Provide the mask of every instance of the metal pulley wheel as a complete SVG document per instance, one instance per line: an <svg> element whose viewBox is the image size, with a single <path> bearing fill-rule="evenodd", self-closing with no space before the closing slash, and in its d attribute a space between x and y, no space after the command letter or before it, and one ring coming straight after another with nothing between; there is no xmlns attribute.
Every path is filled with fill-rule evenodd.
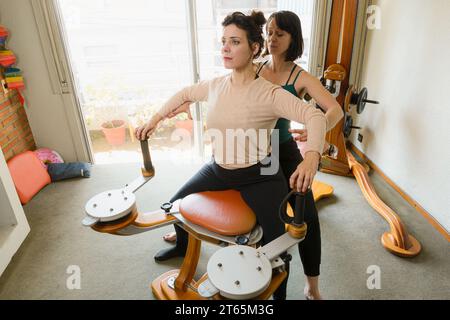
<svg viewBox="0 0 450 320"><path fill-rule="evenodd" d="M91 226L98 222L108 222L117 220L131 213L136 205L136 199L135 194L124 189L116 189L103 192L91 198L86 204L85 209L86 216L81 223L86 226Z"/></svg>
<svg viewBox="0 0 450 320"><path fill-rule="evenodd" d="M207 272L209 280L213 286L219 290L221 295L227 298L237 300L251 299L264 292L270 284L272 277L272 267L270 262L265 255L258 252L258 250L248 246L234 245L216 251L211 257L207 265Z"/></svg>

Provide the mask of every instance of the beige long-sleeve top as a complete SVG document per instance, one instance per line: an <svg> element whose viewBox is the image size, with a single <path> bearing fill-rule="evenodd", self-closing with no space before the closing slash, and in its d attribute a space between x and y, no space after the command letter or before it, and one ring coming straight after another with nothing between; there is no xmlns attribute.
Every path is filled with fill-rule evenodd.
<svg viewBox="0 0 450 320"><path fill-rule="evenodd" d="M325 115L327 122L327 131L329 131L334 128L339 121L344 117L344 114L341 108L339 107L335 107L337 108L332 108L325 113Z"/></svg>
<svg viewBox="0 0 450 320"><path fill-rule="evenodd" d="M280 87L260 77L245 85L232 84L231 74L184 88L168 100L158 112L163 118L186 101L206 101L208 108L206 123L208 133L212 138L212 148L215 161L218 165L228 169L244 168L255 164L268 156L271 152L270 135L280 117L305 124L308 131L308 137L306 152L315 151L322 154L327 126L327 122L323 113L312 105L304 102Z"/></svg>

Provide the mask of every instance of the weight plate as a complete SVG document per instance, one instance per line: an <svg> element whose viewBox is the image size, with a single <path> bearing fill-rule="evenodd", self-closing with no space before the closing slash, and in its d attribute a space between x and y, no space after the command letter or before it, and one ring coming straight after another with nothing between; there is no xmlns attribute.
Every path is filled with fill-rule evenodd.
<svg viewBox="0 0 450 320"><path fill-rule="evenodd" d="M345 98L344 104L344 108L345 112L350 112L351 99L353 94L353 85L351 85L347 91Z"/></svg>
<svg viewBox="0 0 450 320"><path fill-rule="evenodd" d="M350 115L346 115L344 127L343 133L345 138L349 138L351 133L353 124L353 120L351 116Z"/></svg>
<svg viewBox="0 0 450 320"><path fill-rule="evenodd" d="M368 96L368 92L367 88L363 88L360 93L358 97L357 106L357 113L360 114L364 111L366 103L367 98Z"/></svg>

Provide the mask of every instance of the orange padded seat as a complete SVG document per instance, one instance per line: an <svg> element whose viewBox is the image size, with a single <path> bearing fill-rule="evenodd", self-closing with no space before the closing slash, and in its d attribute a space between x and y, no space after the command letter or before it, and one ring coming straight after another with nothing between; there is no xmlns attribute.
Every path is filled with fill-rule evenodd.
<svg viewBox="0 0 450 320"><path fill-rule="evenodd" d="M192 194L182 199L179 209L184 218L213 232L223 235L230 236L241 235L249 232L256 226L256 217L252 210L247 205L241 197L240 192L233 190L228 190L224 191L211 191Z"/></svg>
<svg viewBox="0 0 450 320"><path fill-rule="evenodd" d="M27 151L14 157L7 162L8 167L22 205L28 203L42 188L51 183L51 178L47 171L43 166L41 162L37 157L33 151Z"/></svg>

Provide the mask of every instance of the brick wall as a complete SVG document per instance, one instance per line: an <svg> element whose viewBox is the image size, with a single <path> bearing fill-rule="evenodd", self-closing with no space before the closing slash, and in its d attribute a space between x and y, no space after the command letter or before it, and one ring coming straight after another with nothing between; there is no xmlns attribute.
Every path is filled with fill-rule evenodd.
<svg viewBox="0 0 450 320"><path fill-rule="evenodd" d="M0 144L6 160L8 160L18 154L28 150L35 150L36 146L24 108L21 104L18 96L16 90L11 90L8 94L4 94L3 90L0 89Z"/></svg>

